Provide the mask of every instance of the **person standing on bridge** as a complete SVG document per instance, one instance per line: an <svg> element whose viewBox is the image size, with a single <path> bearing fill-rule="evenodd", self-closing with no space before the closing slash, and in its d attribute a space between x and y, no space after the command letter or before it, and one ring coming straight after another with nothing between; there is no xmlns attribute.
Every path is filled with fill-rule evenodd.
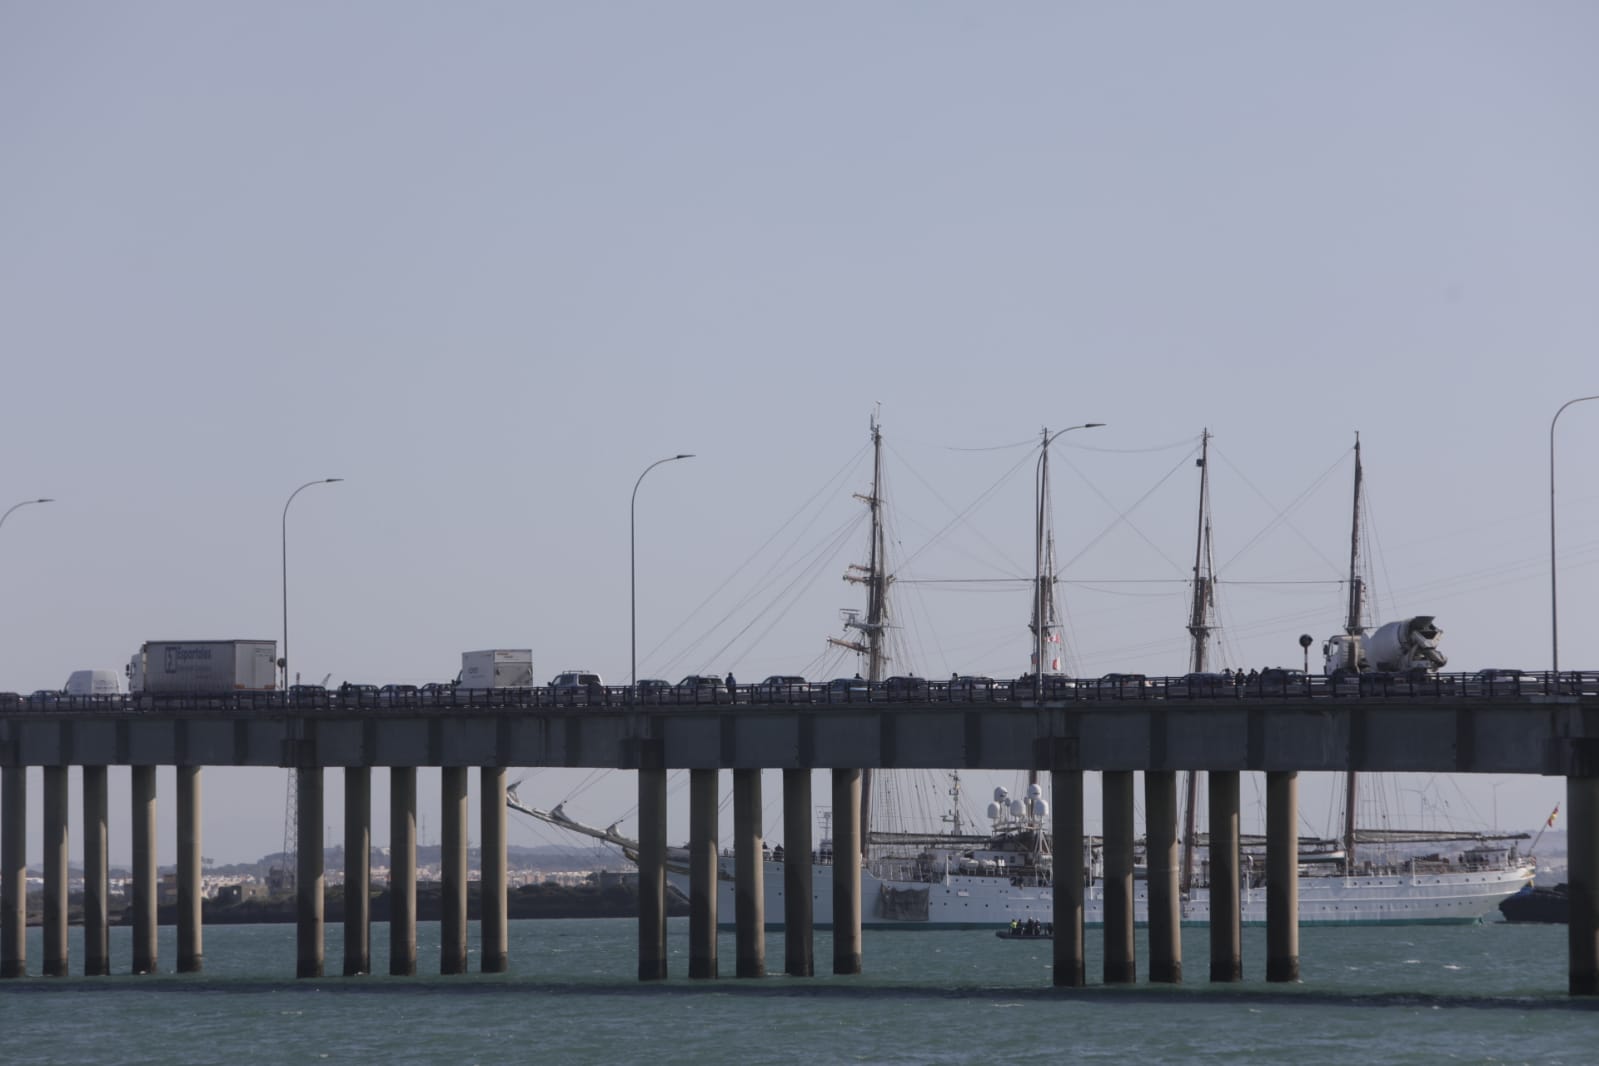
<svg viewBox="0 0 1599 1066"><path fill-rule="evenodd" d="M729 671L725 680L725 685L728 691L730 702L736 703L736 682L733 673Z"/></svg>

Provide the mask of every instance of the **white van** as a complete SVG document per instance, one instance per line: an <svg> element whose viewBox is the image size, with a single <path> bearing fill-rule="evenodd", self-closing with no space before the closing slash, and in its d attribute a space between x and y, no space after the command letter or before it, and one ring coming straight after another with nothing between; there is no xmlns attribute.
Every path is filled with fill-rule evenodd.
<svg viewBox="0 0 1599 1066"><path fill-rule="evenodd" d="M63 691L66 696L106 696L119 695L121 691L119 675L115 670L74 670L67 680Z"/></svg>

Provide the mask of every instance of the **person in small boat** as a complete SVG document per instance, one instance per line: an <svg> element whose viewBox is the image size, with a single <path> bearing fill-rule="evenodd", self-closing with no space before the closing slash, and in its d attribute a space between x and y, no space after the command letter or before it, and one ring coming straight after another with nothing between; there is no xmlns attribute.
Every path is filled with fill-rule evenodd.
<svg viewBox="0 0 1599 1066"><path fill-rule="evenodd" d="M1020 924L1018 919L1013 918L1010 922L1010 932L1014 935L1018 933Z"/></svg>

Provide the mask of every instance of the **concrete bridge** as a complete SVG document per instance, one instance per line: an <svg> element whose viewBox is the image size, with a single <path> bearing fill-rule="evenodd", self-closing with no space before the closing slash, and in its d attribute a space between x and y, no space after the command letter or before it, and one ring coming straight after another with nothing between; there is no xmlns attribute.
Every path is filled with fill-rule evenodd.
<svg viewBox="0 0 1599 1066"><path fill-rule="evenodd" d="M1241 977L1238 820L1240 771L1264 771L1267 785L1267 978L1298 979L1297 774L1303 771L1523 773L1566 777L1571 903L1568 988L1573 995L1599 995L1599 675L1562 673L1503 690L1442 683L1396 695L1337 691L1316 681L1275 691L1241 689L1195 695L1161 681L1112 692L1064 692L1039 700L1022 686L983 692L936 685L891 699L879 688L836 694L763 692L755 686L663 703L642 703L628 690L453 693L447 699L297 706L270 694L158 700L125 697L0 708L0 977L24 976L26 767L44 768L44 974L67 975L68 767L82 766L86 974L109 974L106 766L132 767L134 973L156 969L155 767L177 767L178 971L203 968L200 910L200 785L203 766L281 766L298 773L298 976L323 975L323 792L326 768L343 770L347 902L343 973L369 972L370 768L389 767L392 858L391 973L415 974L416 769L441 767L444 912L440 972L466 970L466 816L471 768L479 769L483 867L482 970L507 968L505 773L508 767L587 767L637 770L640 819L640 980L666 977L666 783L668 769L690 770L691 977L716 977L717 781L721 770L733 771L738 976L766 973L760 828L762 769L783 770L785 847L794 856L811 852L811 770L832 770L834 973L858 973L862 966L859 820L862 769L1033 769L1052 772L1055 853L1054 982L1084 985L1083 773L1103 773L1106 982L1133 981L1134 772L1145 773L1151 981L1181 980L1177 871L1177 771L1210 773L1211 980ZM813 976L810 863L785 863L786 973Z"/></svg>

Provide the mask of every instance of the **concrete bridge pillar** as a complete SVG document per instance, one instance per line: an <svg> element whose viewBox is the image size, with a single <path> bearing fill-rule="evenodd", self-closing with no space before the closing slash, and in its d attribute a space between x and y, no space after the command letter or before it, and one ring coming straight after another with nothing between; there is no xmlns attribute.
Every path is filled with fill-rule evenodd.
<svg viewBox="0 0 1599 1066"><path fill-rule="evenodd" d="M1236 982L1242 980L1239 803L1239 773L1235 771L1211 771L1208 776L1209 792L1209 823L1210 979L1214 982Z"/></svg>
<svg viewBox="0 0 1599 1066"><path fill-rule="evenodd" d="M1267 982L1297 982L1299 977L1297 790L1297 772L1275 771L1266 773L1267 806Z"/></svg>
<svg viewBox="0 0 1599 1066"><path fill-rule="evenodd" d="M441 771L441 853L442 903L440 937L440 974L449 975L467 973L467 874L466 851L468 788L468 772L466 767L444 767Z"/></svg>
<svg viewBox="0 0 1599 1066"><path fill-rule="evenodd" d="M1145 771L1146 850L1148 903L1149 980L1160 983L1180 983L1182 978L1181 907L1179 888L1177 798L1177 774L1170 771Z"/></svg>
<svg viewBox="0 0 1599 1066"><path fill-rule="evenodd" d="M734 795L736 963L736 975L741 978L765 977L765 918L763 841L761 831L762 794L761 769L736 769L732 771Z"/></svg>
<svg viewBox="0 0 1599 1066"><path fill-rule="evenodd" d="M69 975L68 939L67 935L69 827L68 822L69 780L67 766L44 766L43 774L43 974L48 977L64 977Z"/></svg>
<svg viewBox="0 0 1599 1066"><path fill-rule="evenodd" d="M483 973L502 973L508 970L507 806L506 801L506 771L504 767L481 767L480 772L480 794L481 861L480 870L481 909L480 928L480 968Z"/></svg>
<svg viewBox="0 0 1599 1066"><path fill-rule="evenodd" d="M177 906L177 969L179 973L198 973L203 969L202 913L201 770L199 766L178 766L176 772L177 868L176 872Z"/></svg>
<svg viewBox="0 0 1599 1066"><path fill-rule="evenodd" d="M689 977L697 979L712 979L718 976L717 940L718 822L718 771L714 769L692 769L690 773L690 943Z"/></svg>
<svg viewBox="0 0 1599 1066"><path fill-rule="evenodd" d="M1133 894L1134 890L1134 775L1132 771L1104 771L1102 775L1104 926L1104 980L1106 984L1134 983L1136 979Z"/></svg>
<svg viewBox="0 0 1599 1066"><path fill-rule="evenodd" d="M833 938L834 952L833 973L838 974L859 974L862 970L862 911L861 878L862 847L861 830L862 774L859 769L836 769L832 771L833 853Z"/></svg>
<svg viewBox="0 0 1599 1066"><path fill-rule="evenodd" d="M324 838L324 770L320 767L296 769L297 871L296 876L297 950L297 978L321 978L324 974L325 948L324 897L325 889Z"/></svg>
<svg viewBox="0 0 1599 1066"><path fill-rule="evenodd" d="M1086 983L1084 913L1087 878L1084 866L1084 786L1082 770L1068 769L1057 751L1052 777L1054 879L1053 888L1053 984L1058 987L1084 987Z"/></svg>
<svg viewBox="0 0 1599 1066"><path fill-rule="evenodd" d="M1568 813L1568 870L1569 914L1568 918L1569 994L1576 996L1599 996L1599 777L1568 776L1566 802Z"/></svg>
<svg viewBox="0 0 1599 1066"><path fill-rule="evenodd" d="M783 774L784 800L784 931L785 973L790 976L814 977L813 930L814 921L812 844L812 772L808 769L784 769Z"/></svg>
<svg viewBox="0 0 1599 1066"><path fill-rule="evenodd" d="M390 790L390 866L389 893L390 971L391 976L415 976L417 963L416 914L416 767L394 767L389 770Z"/></svg>
<svg viewBox="0 0 1599 1066"><path fill-rule="evenodd" d="M26 977L26 843L27 767L0 767L0 978Z"/></svg>
<svg viewBox="0 0 1599 1066"><path fill-rule="evenodd" d="M646 741L643 747L642 764L637 772L639 832L639 981L663 980L668 976L666 938L666 844L667 822L667 771L660 763L660 743Z"/></svg>
<svg viewBox="0 0 1599 1066"><path fill-rule="evenodd" d="M157 779L155 766L132 766L131 770L132 880L131 890L133 919L132 974L145 974L157 972L157 876L156 853L157 825Z"/></svg>
<svg viewBox="0 0 1599 1066"><path fill-rule="evenodd" d="M343 976L369 975L371 969L370 931L371 768L351 766L343 770L344 802L343 969Z"/></svg>
<svg viewBox="0 0 1599 1066"><path fill-rule="evenodd" d="M108 812L109 800L107 767L85 765L82 769L84 898L83 907L84 939L84 976L106 976L110 975L109 919Z"/></svg>

